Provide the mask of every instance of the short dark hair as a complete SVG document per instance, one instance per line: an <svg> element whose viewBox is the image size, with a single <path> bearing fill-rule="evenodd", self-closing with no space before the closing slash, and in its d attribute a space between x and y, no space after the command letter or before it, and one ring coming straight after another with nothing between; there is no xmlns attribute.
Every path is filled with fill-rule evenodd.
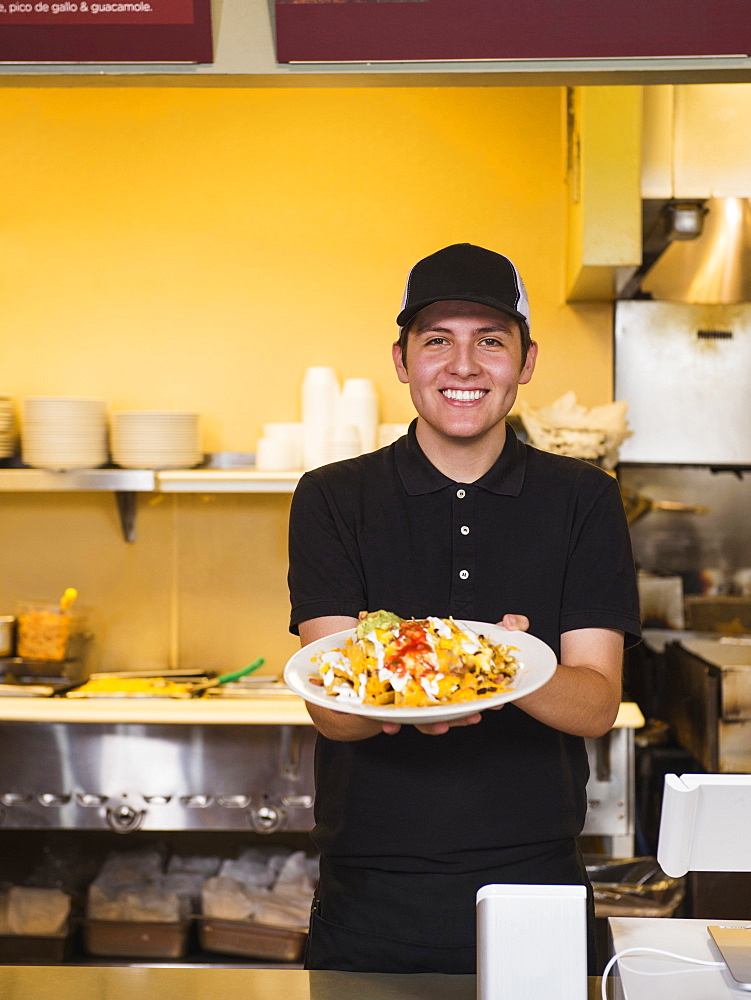
<svg viewBox="0 0 751 1000"><path fill-rule="evenodd" d="M522 353L522 368L525 363L528 351L532 341L528 324L524 321L515 317L511 317L518 326L520 333ZM406 353L409 334L414 326L417 317L414 317L411 321L400 329L399 335L397 343L401 352L402 362L406 368Z"/></svg>

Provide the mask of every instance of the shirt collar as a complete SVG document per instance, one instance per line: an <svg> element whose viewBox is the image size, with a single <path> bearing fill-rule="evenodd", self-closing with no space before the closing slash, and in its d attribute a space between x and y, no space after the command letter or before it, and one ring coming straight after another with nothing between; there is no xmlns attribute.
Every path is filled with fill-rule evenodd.
<svg viewBox="0 0 751 1000"><path fill-rule="evenodd" d="M398 440L394 445L396 465L403 485L408 495L419 495L437 491L451 485L455 485L455 481L441 473L429 460L421 449L416 437L416 418L410 425L406 436ZM523 486L527 459L526 448L507 422L506 427L506 440L502 452L491 468L472 485L498 495L518 496Z"/></svg>

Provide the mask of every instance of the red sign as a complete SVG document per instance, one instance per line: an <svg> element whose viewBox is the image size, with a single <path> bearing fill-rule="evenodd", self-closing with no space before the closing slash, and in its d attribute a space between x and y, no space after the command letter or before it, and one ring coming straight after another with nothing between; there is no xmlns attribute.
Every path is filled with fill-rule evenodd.
<svg viewBox="0 0 751 1000"><path fill-rule="evenodd" d="M134 2L94 2L90 0L51 2L0 2L0 15L2 26L17 24L32 25L83 24L105 23L112 24L193 24L193 0L138 0Z"/></svg>
<svg viewBox="0 0 751 1000"><path fill-rule="evenodd" d="M181 62L192 63L213 61L210 9L210 0L62 0L0 0L0 62L44 62L139 63Z"/></svg>
<svg viewBox="0 0 751 1000"><path fill-rule="evenodd" d="M277 59L281 62L448 61L459 60L610 59L747 55L751 50L751 21L749 0L607 0L276 0L276 33Z"/></svg>

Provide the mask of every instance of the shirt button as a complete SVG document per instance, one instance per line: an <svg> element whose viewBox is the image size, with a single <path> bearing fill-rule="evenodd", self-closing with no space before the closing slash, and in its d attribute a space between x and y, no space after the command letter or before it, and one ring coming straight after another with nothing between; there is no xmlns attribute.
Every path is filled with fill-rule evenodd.
<svg viewBox="0 0 751 1000"><path fill-rule="evenodd" d="M460 579L464 580L468 579L470 574L468 573L470 572L465 569L464 569L459 572L459 575Z"/></svg>
<svg viewBox="0 0 751 1000"><path fill-rule="evenodd" d="M457 498L461 499L465 498L467 492L463 489L458 489L456 493Z"/></svg>
<svg viewBox="0 0 751 1000"><path fill-rule="evenodd" d="M470 534L470 529L467 525L462 525L460 529L461 534L466 535Z"/></svg>

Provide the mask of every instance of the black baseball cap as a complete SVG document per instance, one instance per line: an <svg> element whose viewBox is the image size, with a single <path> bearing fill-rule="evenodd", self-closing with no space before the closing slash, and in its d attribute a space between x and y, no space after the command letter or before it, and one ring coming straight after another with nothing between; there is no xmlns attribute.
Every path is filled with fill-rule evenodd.
<svg viewBox="0 0 751 1000"><path fill-rule="evenodd" d="M529 331L530 315L527 292L517 269L506 256L466 242L446 247L418 261L411 270L408 277L401 309L396 321L400 328L406 326L420 310L435 302L449 300L462 300L476 302L501 311L524 323Z"/></svg>

